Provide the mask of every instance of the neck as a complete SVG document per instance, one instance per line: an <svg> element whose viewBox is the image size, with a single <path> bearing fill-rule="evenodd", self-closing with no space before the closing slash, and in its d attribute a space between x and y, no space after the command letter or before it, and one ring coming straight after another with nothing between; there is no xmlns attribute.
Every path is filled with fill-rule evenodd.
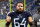
<svg viewBox="0 0 40 27"><path fill-rule="evenodd" d="M24 11L15 11L20 14L21 13Z"/></svg>

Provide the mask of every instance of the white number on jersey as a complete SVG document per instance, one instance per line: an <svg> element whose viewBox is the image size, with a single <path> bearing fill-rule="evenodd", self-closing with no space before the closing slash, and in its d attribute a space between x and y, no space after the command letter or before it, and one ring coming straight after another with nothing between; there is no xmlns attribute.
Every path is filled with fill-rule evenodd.
<svg viewBox="0 0 40 27"><path fill-rule="evenodd" d="M14 27L25 27L26 25L25 26L26 22L24 17L21 23L15 21L20 19L18 18L14 18Z"/></svg>

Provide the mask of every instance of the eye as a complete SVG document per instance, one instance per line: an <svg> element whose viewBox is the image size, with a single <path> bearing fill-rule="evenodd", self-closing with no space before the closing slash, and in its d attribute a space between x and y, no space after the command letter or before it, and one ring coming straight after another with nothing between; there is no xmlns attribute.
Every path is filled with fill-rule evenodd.
<svg viewBox="0 0 40 27"><path fill-rule="evenodd" d="M20 6L21 5L17 6L20 7Z"/></svg>
<svg viewBox="0 0 40 27"><path fill-rule="evenodd" d="M22 5L21 7L23 7Z"/></svg>

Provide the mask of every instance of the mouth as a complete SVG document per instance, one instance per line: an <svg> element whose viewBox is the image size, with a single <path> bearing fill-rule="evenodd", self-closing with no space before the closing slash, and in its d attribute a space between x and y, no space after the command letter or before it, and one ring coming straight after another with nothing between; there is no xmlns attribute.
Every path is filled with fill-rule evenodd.
<svg viewBox="0 0 40 27"><path fill-rule="evenodd" d="M20 8L19 10L21 10Z"/></svg>

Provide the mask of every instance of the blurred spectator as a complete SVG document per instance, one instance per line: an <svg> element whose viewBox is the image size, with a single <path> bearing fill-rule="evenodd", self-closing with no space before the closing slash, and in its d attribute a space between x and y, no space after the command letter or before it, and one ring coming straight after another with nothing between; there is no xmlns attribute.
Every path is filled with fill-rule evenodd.
<svg viewBox="0 0 40 27"><path fill-rule="evenodd" d="M37 10L37 13L32 16L34 22L34 26L39 27L40 27L40 6Z"/></svg>
<svg viewBox="0 0 40 27"><path fill-rule="evenodd" d="M6 9L9 9L9 4L7 4Z"/></svg>

